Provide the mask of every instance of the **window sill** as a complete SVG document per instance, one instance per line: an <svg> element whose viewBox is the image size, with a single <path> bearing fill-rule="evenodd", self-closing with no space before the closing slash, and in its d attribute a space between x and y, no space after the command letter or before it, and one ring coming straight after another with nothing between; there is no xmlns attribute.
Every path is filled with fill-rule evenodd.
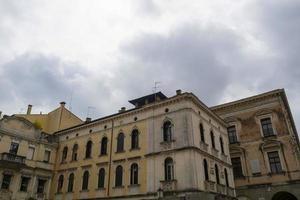
<svg viewBox="0 0 300 200"><path fill-rule="evenodd" d="M56 192L55 195L62 195L64 193L62 192Z"/></svg>
<svg viewBox="0 0 300 200"><path fill-rule="evenodd" d="M85 190L80 190L80 192L89 192L89 190L87 189Z"/></svg>
<svg viewBox="0 0 300 200"><path fill-rule="evenodd" d="M135 151L140 150L140 147L136 147L138 148L132 148L128 151Z"/></svg>
<svg viewBox="0 0 300 200"><path fill-rule="evenodd" d="M177 182L177 179L173 179L171 180L162 180L159 182L164 183L168 183Z"/></svg>
<svg viewBox="0 0 300 200"><path fill-rule="evenodd" d="M104 187L99 187L101 188L97 188L94 190L99 191L103 191L107 189Z"/></svg>
<svg viewBox="0 0 300 200"><path fill-rule="evenodd" d="M108 156L108 154L100 154L99 157L103 157Z"/></svg>
<svg viewBox="0 0 300 200"><path fill-rule="evenodd" d="M114 186L113 189L124 189L124 185L120 186Z"/></svg>
<svg viewBox="0 0 300 200"><path fill-rule="evenodd" d="M232 145L239 146L240 144L240 142L238 141L234 142L228 144L230 145Z"/></svg>
<svg viewBox="0 0 300 200"><path fill-rule="evenodd" d="M277 138L277 135L274 134L272 135L263 136L263 140L266 140L273 139Z"/></svg>
<svg viewBox="0 0 300 200"><path fill-rule="evenodd" d="M269 176L284 175L287 173L285 171L280 171L282 172L269 172L268 175Z"/></svg>
<svg viewBox="0 0 300 200"><path fill-rule="evenodd" d="M160 142L161 145L170 144L175 142L176 140L173 139L169 141L164 141Z"/></svg>
<svg viewBox="0 0 300 200"><path fill-rule="evenodd" d="M75 192L73 191L70 191L66 192L66 194L73 194Z"/></svg>
<svg viewBox="0 0 300 200"><path fill-rule="evenodd" d="M93 158L91 157L87 157L89 158L85 158L82 160L89 160Z"/></svg>
<svg viewBox="0 0 300 200"><path fill-rule="evenodd" d="M125 153L127 151L123 150L121 151L116 151L115 154Z"/></svg>
<svg viewBox="0 0 300 200"><path fill-rule="evenodd" d="M247 178L244 176L240 176L238 177L234 177L234 179L238 179L239 180L243 179L243 180Z"/></svg>
<svg viewBox="0 0 300 200"><path fill-rule="evenodd" d="M132 184L126 187L130 188L140 187L140 184Z"/></svg>

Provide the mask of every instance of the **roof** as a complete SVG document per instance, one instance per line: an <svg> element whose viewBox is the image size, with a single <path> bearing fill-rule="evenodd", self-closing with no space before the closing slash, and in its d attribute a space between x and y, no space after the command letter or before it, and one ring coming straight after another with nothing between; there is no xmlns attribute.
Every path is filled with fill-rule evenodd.
<svg viewBox="0 0 300 200"><path fill-rule="evenodd" d="M129 101L129 103L133 104L135 106L142 106L148 103L152 103L155 102L155 101L158 97L160 100L167 99L167 98L162 92L158 92L153 94L148 95L135 99Z"/></svg>

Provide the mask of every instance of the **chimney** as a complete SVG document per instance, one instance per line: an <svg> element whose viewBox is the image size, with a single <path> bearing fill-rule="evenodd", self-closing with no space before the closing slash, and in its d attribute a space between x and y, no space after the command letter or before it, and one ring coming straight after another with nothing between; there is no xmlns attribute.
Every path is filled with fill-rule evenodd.
<svg viewBox="0 0 300 200"><path fill-rule="evenodd" d="M33 106L29 104L27 108L27 115L30 115L31 113L32 107Z"/></svg>
<svg viewBox="0 0 300 200"><path fill-rule="evenodd" d="M65 107L65 103L66 104L63 100L62 102L60 102L61 107Z"/></svg>
<svg viewBox="0 0 300 200"><path fill-rule="evenodd" d="M87 117L85 123L91 122L92 119L89 117Z"/></svg>
<svg viewBox="0 0 300 200"><path fill-rule="evenodd" d="M120 108L119 113L125 112L126 111L126 107L121 107L121 110Z"/></svg>
<svg viewBox="0 0 300 200"><path fill-rule="evenodd" d="M179 95L183 94L182 93L181 89L177 89L179 90L176 90L176 94Z"/></svg>

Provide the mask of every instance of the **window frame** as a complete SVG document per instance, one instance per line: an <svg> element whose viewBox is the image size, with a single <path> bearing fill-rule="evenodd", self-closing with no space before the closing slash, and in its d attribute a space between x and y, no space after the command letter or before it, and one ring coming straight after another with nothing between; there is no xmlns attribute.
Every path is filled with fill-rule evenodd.
<svg viewBox="0 0 300 200"><path fill-rule="evenodd" d="M227 130L228 140L229 144L234 144L239 143L239 139L237 129L237 125L235 124L229 124L228 128L227 126ZM233 132L228 130L231 128L234 127L235 132L234 136L233 136L228 133ZM234 141L231 141L231 138L234 138Z"/></svg>
<svg viewBox="0 0 300 200"><path fill-rule="evenodd" d="M11 183L13 175L11 174L4 174L2 175L1 190L9 190ZM5 180L5 178L8 178L8 180Z"/></svg>
<svg viewBox="0 0 300 200"><path fill-rule="evenodd" d="M167 119L168 120L164 120L162 128L162 138L163 142L169 143L173 141L174 134L173 131L173 124L171 120ZM165 126L168 125L168 127Z"/></svg>
<svg viewBox="0 0 300 200"><path fill-rule="evenodd" d="M171 181L175 180L174 167L174 161L171 157L167 157L164 161L164 169L165 179L163 180L167 181Z"/></svg>
<svg viewBox="0 0 300 200"><path fill-rule="evenodd" d="M236 157L232 157L231 160L231 161L233 173L233 175L235 179L243 178L245 177L244 173L243 169L244 171L244 168L242 162L242 157L240 156ZM236 174L234 169L235 169L234 165L232 164L235 162L232 162L234 159L239 159L240 163L240 169L238 173L239 174Z"/></svg>
<svg viewBox="0 0 300 200"><path fill-rule="evenodd" d="M117 143L116 152L118 153L126 151L124 149L125 135L123 132L119 132L119 133L117 137Z"/></svg>
<svg viewBox="0 0 300 200"><path fill-rule="evenodd" d="M105 168L103 167L101 167L98 172L98 184L97 188L100 189L104 189L105 187L105 174L106 176Z"/></svg>
<svg viewBox="0 0 300 200"><path fill-rule="evenodd" d="M266 152L268 161L269 168L269 172L273 174L279 174L284 172L284 169L283 164L281 160L282 160L280 154L281 153L277 150L273 150L275 151L270 151ZM271 163L270 153L271 154L273 153L277 153L277 158L279 161L275 162L271 161L273 162ZM274 164L275 164L275 166L276 170L274 172L273 169L272 164ZM277 167L278 163L280 167L279 167L280 169L279 170L277 169L278 165ZM274 158L275 157L271 158L274 159Z"/></svg>
<svg viewBox="0 0 300 200"><path fill-rule="evenodd" d="M118 165L115 170L115 187L123 187L123 167L122 165Z"/></svg>
<svg viewBox="0 0 300 200"><path fill-rule="evenodd" d="M89 186L89 178L90 174L88 170L84 170L82 178L82 188L81 186L82 191L88 191L89 189L88 190Z"/></svg>
<svg viewBox="0 0 300 200"><path fill-rule="evenodd" d="M130 185L138 185L139 183L139 167L137 163L132 163L130 167Z"/></svg>
<svg viewBox="0 0 300 200"><path fill-rule="evenodd" d="M139 145L139 137L140 133L138 129L136 128L134 128L131 133L131 150L139 149L140 148ZM134 139L134 135L135 137L137 139Z"/></svg>
<svg viewBox="0 0 300 200"><path fill-rule="evenodd" d="M67 192L73 192L74 190L74 184L75 176L73 172L71 174L70 172L68 179L68 183Z"/></svg>
<svg viewBox="0 0 300 200"><path fill-rule="evenodd" d="M105 135L104 137L102 137L100 144L101 144L100 151L100 156L102 156L107 155L108 151L107 153L108 145L108 139Z"/></svg>
<svg viewBox="0 0 300 200"><path fill-rule="evenodd" d="M28 191L28 187L31 179L31 177L23 176L21 176L21 178L19 190L21 192L27 192ZM24 184L23 181L23 180L27 180L27 182L25 182L25 187L24 188L26 189L23 189Z"/></svg>

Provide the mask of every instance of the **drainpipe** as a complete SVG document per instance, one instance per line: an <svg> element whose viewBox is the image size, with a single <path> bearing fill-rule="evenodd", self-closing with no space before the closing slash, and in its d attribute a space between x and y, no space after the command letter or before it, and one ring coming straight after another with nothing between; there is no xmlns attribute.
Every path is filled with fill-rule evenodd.
<svg viewBox="0 0 300 200"><path fill-rule="evenodd" d="M112 152L113 154L112 150L113 142L114 122L112 118L112 126L111 130L110 149L109 163L108 174L108 183L107 192L107 196L111 195L110 194L110 190L111 174L112 158Z"/></svg>

